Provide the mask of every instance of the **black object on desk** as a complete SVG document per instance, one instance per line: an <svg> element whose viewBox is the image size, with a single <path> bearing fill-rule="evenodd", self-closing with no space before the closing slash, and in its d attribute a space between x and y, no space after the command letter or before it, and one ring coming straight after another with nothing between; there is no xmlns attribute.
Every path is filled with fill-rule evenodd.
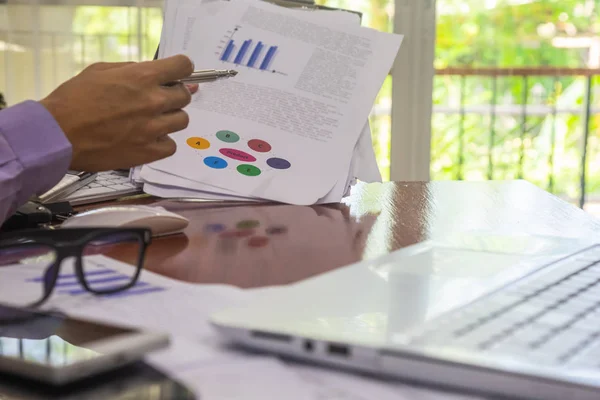
<svg viewBox="0 0 600 400"><path fill-rule="evenodd" d="M17 400L110 400L199 400L200 398L182 384L166 375L160 371L143 362L139 362L122 368L79 381L75 383L60 387L43 384L11 375L0 374L0 399L7 398Z"/></svg>
<svg viewBox="0 0 600 400"><path fill-rule="evenodd" d="M55 222L61 222L70 216L74 214L74 210L68 202L60 202L48 204L43 204L33 201L29 201L24 204L0 226L0 231L5 231L3 232L27 229L33 229L43 227Z"/></svg>
<svg viewBox="0 0 600 400"><path fill-rule="evenodd" d="M46 207L37 202L29 201L18 208L16 212L4 222L1 228L2 231L11 231L23 229L36 228L42 225L49 224L52 220L52 212Z"/></svg>

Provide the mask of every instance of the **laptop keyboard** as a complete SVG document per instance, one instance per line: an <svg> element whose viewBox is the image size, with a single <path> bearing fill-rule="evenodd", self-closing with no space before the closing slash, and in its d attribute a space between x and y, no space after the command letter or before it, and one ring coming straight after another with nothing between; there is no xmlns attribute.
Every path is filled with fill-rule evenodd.
<svg viewBox="0 0 600 400"><path fill-rule="evenodd" d="M102 200L115 199L122 196L140 193L141 189L131 182L127 172L114 170L99 173L94 181L71 194L65 199L72 202L71 203L76 205L86 202L92 202L96 200Z"/></svg>
<svg viewBox="0 0 600 400"><path fill-rule="evenodd" d="M447 345L465 348L479 352L486 352L522 358L540 365L568 365L600 368L600 245L558 262L555 268L510 286L473 303L456 312L432 322L416 338L415 343Z"/></svg>

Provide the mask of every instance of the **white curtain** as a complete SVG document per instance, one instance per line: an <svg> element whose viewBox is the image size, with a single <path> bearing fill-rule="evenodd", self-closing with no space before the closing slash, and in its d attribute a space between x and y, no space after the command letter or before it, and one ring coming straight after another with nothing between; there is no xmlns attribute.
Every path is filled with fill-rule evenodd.
<svg viewBox="0 0 600 400"><path fill-rule="evenodd" d="M97 61L137 61L151 59L154 55L159 41L162 22L162 1L158 0L95 0L10 0L2 5L0 0L0 90L9 106L27 99L41 99L64 81L75 75L86 66Z"/></svg>

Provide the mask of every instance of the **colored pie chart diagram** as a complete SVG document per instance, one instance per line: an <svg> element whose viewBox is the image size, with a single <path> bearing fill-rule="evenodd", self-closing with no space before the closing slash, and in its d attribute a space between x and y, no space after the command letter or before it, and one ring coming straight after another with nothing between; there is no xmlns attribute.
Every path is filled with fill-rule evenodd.
<svg viewBox="0 0 600 400"><path fill-rule="evenodd" d="M211 156L212 157L206 157L204 160L204 164L209 167L211 168L218 169L223 169L227 167L228 163L223 159L219 157L215 157Z"/></svg>
<svg viewBox="0 0 600 400"><path fill-rule="evenodd" d="M273 157L274 158L270 158L266 161L269 166L275 169L287 169L291 167L291 166L290 162L286 160L281 158Z"/></svg>
<svg viewBox="0 0 600 400"><path fill-rule="evenodd" d="M253 150L257 152L269 152L271 149L271 145L265 141L258 139L253 139L249 141L248 142L248 147Z"/></svg>
<svg viewBox="0 0 600 400"><path fill-rule="evenodd" d="M238 142L240 138L239 135L231 131L225 130L221 130L216 133L216 137L220 140L227 143L233 143Z"/></svg>
<svg viewBox="0 0 600 400"><path fill-rule="evenodd" d="M208 149L210 146L210 142L207 140L203 138L197 137L191 137L186 140L186 142L190 147L201 150Z"/></svg>
<svg viewBox="0 0 600 400"><path fill-rule="evenodd" d="M237 167L237 171L242 174L248 176L256 176L260 175L261 171L260 169L253 165L247 164L242 164Z"/></svg>

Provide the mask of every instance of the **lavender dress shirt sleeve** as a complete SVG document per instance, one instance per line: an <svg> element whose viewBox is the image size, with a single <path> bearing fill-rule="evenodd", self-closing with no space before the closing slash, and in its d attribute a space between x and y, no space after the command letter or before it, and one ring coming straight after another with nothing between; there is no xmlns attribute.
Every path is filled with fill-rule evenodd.
<svg viewBox="0 0 600 400"><path fill-rule="evenodd" d="M43 105L35 101L26 101L0 111L0 223L12 214L19 206L27 201L31 196L43 193L59 182L67 171L71 160L72 150L71 145L56 121Z"/></svg>

